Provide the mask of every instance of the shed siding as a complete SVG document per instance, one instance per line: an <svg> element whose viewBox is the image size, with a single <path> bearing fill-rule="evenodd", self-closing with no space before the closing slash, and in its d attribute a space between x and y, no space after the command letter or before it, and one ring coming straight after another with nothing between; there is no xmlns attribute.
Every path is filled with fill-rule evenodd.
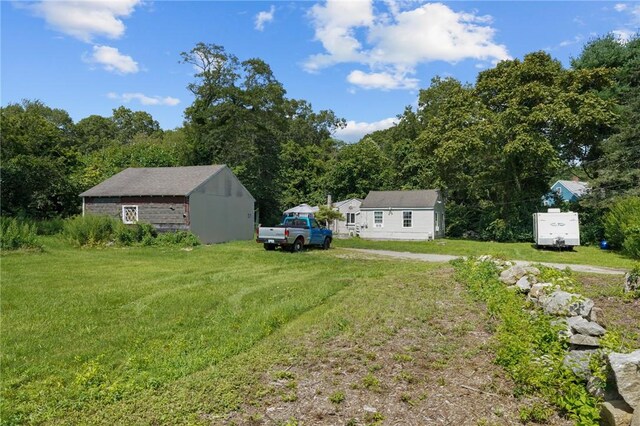
<svg viewBox="0 0 640 426"><path fill-rule="evenodd" d="M196 189L189 197L189 205L192 231L205 243L215 243L236 240L249 240L253 239L254 215L254 201L250 194L230 170L225 168L208 181Z"/></svg>
<svg viewBox="0 0 640 426"><path fill-rule="evenodd" d="M134 205L138 206L138 221L150 223L156 227L159 231L178 230L188 230L188 206L185 205L186 201L186 197L86 197L84 201L85 209L85 214L106 215L111 216L122 220L122 205Z"/></svg>

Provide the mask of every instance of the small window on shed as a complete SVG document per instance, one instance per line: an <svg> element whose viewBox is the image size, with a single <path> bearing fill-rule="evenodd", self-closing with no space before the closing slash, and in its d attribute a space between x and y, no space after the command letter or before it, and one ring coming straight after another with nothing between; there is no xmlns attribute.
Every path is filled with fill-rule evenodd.
<svg viewBox="0 0 640 426"><path fill-rule="evenodd" d="M134 224L138 222L138 205L122 205L122 217L123 223L128 224Z"/></svg>

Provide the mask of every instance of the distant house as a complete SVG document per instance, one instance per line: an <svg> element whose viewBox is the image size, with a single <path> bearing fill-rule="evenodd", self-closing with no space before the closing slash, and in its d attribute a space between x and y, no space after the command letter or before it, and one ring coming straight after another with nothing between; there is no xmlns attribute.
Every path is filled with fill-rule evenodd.
<svg viewBox="0 0 640 426"><path fill-rule="evenodd" d="M563 201L568 202L576 201L588 191L588 184L577 179L573 180L558 180L551 186L551 190L549 194L545 196L543 201L544 205L549 206L553 205L553 194L558 195Z"/></svg>
<svg viewBox="0 0 640 426"><path fill-rule="evenodd" d="M334 234L346 236L354 236L359 234L360 227L359 223L360 217L360 207L362 203L362 200L357 198L353 198L336 202L332 204L332 208L342 214L345 220L335 220L332 224L332 230Z"/></svg>
<svg viewBox="0 0 640 426"><path fill-rule="evenodd" d="M360 237L368 239L421 240L428 240L444 237L445 222L444 203L439 190L411 190L409 191L370 191L360 206Z"/></svg>
<svg viewBox="0 0 640 426"><path fill-rule="evenodd" d="M254 220L254 198L226 165L212 165L210 166L138 168L129 168L115 175L81 194L83 205L83 214L99 214L117 217L127 224L142 222L150 223L159 231L190 230L204 243L216 243L234 240L249 240L253 238Z"/></svg>

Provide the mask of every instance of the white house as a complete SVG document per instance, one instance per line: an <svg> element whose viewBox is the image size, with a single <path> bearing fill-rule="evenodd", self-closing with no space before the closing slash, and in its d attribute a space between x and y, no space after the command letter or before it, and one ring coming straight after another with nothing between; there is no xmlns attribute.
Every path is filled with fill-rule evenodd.
<svg viewBox="0 0 640 426"><path fill-rule="evenodd" d="M334 234L341 236L353 236L358 235L359 231L360 215L360 207L362 203L362 200L357 198L353 198L333 203L332 208L342 214L345 220L336 220L332 222L331 228Z"/></svg>
<svg viewBox="0 0 640 426"><path fill-rule="evenodd" d="M438 190L410 190L408 191L371 191L360 205L360 237L367 239L414 240L428 240L444 237L445 222L444 201Z"/></svg>

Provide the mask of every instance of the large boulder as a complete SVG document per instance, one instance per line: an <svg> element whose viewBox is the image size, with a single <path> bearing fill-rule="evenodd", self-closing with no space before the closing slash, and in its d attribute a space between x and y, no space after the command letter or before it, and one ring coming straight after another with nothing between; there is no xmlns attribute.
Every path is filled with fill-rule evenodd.
<svg viewBox="0 0 640 426"><path fill-rule="evenodd" d="M608 354L608 360L615 377L618 391L624 400L634 409L640 410L640 349L629 354L613 353Z"/></svg>
<svg viewBox="0 0 640 426"><path fill-rule="evenodd" d="M578 377L585 380L589 378L591 371L589 366L592 355L596 353L596 350L590 349L592 350L572 350L567 353L563 360L563 365L574 373Z"/></svg>
<svg viewBox="0 0 640 426"><path fill-rule="evenodd" d="M518 280L526 274L525 268L519 265L515 265L501 272L500 277L500 281L506 284L511 285L515 284Z"/></svg>
<svg viewBox="0 0 640 426"><path fill-rule="evenodd" d="M523 276L517 281L515 285L520 291L524 293L528 293L530 291L532 284L530 281L528 276Z"/></svg>
<svg viewBox="0 0 640 426"><path fill-rule="evenodd" d="M552 293L544 296L540 298L541 305L545 313L552 315L563 316L580 316L587 317L594 305L593 301L576 294L569 293L561 290L557 290Z"/></svg>
<svg viewBox="0 0 640 426"><path fill-rule="evenodd" d="M582 347L590 347L595 348L600 347L600 340L596 337L579 334L574 334L569 337L569 343L572 345Z"/></svg>
<svg viewBox="0 0 640 426"><path fill-rule="evenodd" d="M600 416L601 416L600 424L604 426L629 426L631 423L633 415L633 410L622 400L605 401L601 406Z"/></svg>
<svg viewBox="0 0 640 426"><path fill-rule="evenodd" d="M606 330L601 326L595 322L589 321L584 318L580 316L574 316L567 319L568 324L571 328L574 333L576 333L591 336L601 336L605 334Z"/></svg>

